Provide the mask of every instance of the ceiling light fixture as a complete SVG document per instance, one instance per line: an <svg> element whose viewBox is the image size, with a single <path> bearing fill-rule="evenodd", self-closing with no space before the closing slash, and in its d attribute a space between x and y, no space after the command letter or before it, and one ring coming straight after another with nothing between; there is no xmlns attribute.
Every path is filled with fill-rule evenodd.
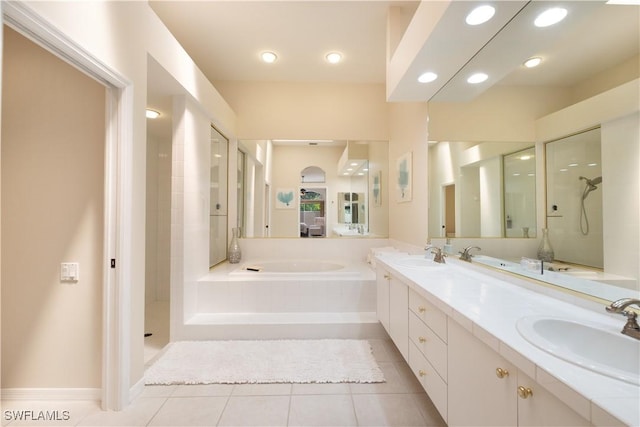
<svg viewBox="0 0 640 427"><path fill-rule="evenodd" d="M436 73L430 72L425 72L418 77L418 82L423 83L427 83L435 81L438 77Z"/></svg>
<svg viewBox="0 0 640 427"><path fill-rule="evenodd" d="M476 8L471 11L467 16L465 20L466 23L473 26L482 24L490 20L494 16L495 12L495 7L488 5L484 5Z"/></svg>
<svg viewBox="0 0 640 427"><path fill-rule="evenodd" d="M161 114L158 111L150 109L146 109L146 118L150 119L154 119L158 118Z"/></svg>
<svg viewBox="0 0 640 427"><path fill-rule="evenodd" d="M542 58L538 57L533 57L528 59L524 62L524 66L528 68L533 68L537 66L542 62Z"/></svg>
<svg viewBox="0 0 640 427"><path fill-rule="evenodd" d="M277 60L277 56L274 52L268 51L264 51L266 52L261 53L261 58L263 62L268 63L273 63Z"/></svg>
<svg viewBox="0 0 640 427"><path fill-rule="evenodd" d="M325 57L327 61L328 62L332 64L336 64L342 61L342 54L338 52L329 52Z"/></svg>
<svg viewBox="0 0 640 427"><path fill-rule="evenodd" d="M548 9L543 12L535 19L534 24L537 27L547 27L555 24L561 21L565 18L568 13L566 9L558 7Z"/></svg>
<svg viewBox="0 0 640 427"><path fill-rule="evenodd" d="M487 80L488 79L488 75L484 73L476 73L472 75L466 81L471 84L476 84L481 83Z"/></svg>

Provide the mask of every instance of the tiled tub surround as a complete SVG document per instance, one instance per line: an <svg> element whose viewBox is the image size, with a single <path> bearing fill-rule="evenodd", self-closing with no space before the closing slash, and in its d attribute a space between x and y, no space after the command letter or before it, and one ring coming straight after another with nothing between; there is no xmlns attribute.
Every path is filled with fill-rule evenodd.
<svg viewBox="0 0 640 427"><path fill-rule="evenodd" d="M605 325L615 331L619 331L624 323L623 317L606 314L603 306L595 306L586 303L579 306L568 301L552 297L548 288L543 293L514 284L523 282L507 275L448 258L447 264L441 267L412 268L402 267L395 263L393 255L379 255L376 263L409 288L408 294L416 294L443 313L450 323L449 334L455 329L464 330L488 346L491 350L516 367L518 371L532 379L583 418L595 425L621 425L640 426L640 387L604 376L555 357L530 344L517 332L516 323L520 318L533 315L552 316ZM439 410L447 420L446 396ZM477 354L467 354L468 364L473 365ZM406 345L409 353L413 347L410 336ZM449 361L455 355L449 354Z"/></svg>
<svg viewBox="0 0 640 427"><path fill-rule="evenodd" d="M257 261L238 264L225 263L215 268L197 283L197 313L186 322L191 325L218 325L259 327L265 334L252 338L339 337L380 337L382 332L377 322L375 274L368 264L361 262L342 263L342 268L328 271L284 272L246 271L246 266L268 266L275 261ZM288 260L288 264L322 265L339 264L335 260ZM307 326L307 333L301 335L297 330L302 324ZM248 338L251 333L249 328L242 336Z"/></svg>

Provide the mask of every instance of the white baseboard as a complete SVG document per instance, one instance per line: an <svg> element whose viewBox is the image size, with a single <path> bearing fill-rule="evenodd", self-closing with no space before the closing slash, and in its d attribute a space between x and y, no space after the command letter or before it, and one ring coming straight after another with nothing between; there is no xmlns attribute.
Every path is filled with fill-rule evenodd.
<svg viewBox="0 0 640 427"><path fill-rule="evenodd" d="M101 401L101 388L4 388L0 390L0 395L2 400L45 400L49 401L62 400L82 400Z"/></svg>

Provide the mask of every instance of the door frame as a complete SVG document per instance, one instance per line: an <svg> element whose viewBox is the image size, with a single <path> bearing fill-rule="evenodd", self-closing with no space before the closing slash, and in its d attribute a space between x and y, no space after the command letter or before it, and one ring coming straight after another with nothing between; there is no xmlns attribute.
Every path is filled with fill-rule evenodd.
<svg viewBox="0 0 640 427"><path fill-rule="evenodd" d="M131 292L127 284L132 283L131 265L132 193L133 139L133 84L60 31L22 2L2 2L2 18L0 22L9 26L45 49L104 85L106 89L105 181L104 235L103 239L105 260L103 270L102 371L101 402L103 410L121 410L130 403L131 340L130 336Z"/></svg>

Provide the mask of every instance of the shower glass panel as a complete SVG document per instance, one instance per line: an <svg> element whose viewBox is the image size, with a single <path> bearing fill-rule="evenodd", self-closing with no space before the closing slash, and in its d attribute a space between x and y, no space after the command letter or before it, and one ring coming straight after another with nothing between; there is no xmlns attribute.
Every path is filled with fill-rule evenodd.
<svg viewBox="0 0 640 427"><path fill-rule="evenodd" d="M213 266L227 259L227 227L228 205L227 181L228 165L228 140L215 129L212 126L211 131L210 182L210 224L209 265Z"/></svg>
<svg viewBox="0 0 640 427"><path fill-rule="evenodd" d="M246 154L242 151L238 149L237 156L237 225L241 228L240 232L242 237L246 236L245 232L246 228L245 219L245 191L246 187L245 182L245 170Z"/></svg>

